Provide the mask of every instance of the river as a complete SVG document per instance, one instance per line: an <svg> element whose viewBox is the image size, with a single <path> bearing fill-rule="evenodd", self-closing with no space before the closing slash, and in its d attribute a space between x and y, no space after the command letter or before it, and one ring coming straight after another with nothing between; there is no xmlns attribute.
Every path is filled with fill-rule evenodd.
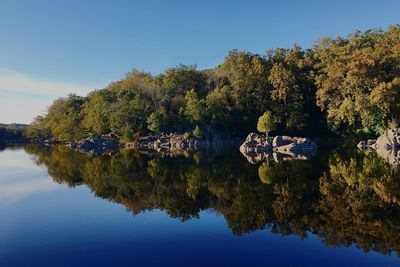
<svg viewBox="0 0 400 267"><path fill-rule="evenodd" d="M373 153L342 149L322 150L310 159L251 164L237 151L206 151L186 154L175 157L160 157L127 150L110 155L89 156L58 145L52 148L29 145L20 147L2 147L0 153L0 266L258 266L400 266L400 172Z"/></svg>

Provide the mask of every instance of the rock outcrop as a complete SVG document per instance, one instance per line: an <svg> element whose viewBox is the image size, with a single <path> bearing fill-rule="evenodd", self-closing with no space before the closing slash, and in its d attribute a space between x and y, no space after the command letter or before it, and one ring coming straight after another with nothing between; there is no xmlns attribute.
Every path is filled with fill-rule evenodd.
<svg viewBox="0 0 400 267"><path fill-rule="evenodd" d="M360 141L357 146L360 150L376 150L377 154L387 161L388 163L397 165L400 164L400 129L388 129L376 139L372 139L365 141Z"/></svg>
<svg viewBox="0 0 400 267"><path fill-rule="evenodd" d="M111 134L109 135L94 135L90 137L77 142L70 142L66 144L71 148L76 149L82 152L96 155L111 152L119 148L120 148L120 143L117 138L117 137Z"/></svg>
<svg viewBox="0 0 400 267"><path fill-rule="evenodd" d="M317 147L315 142L308 138L284 136L266 137L268 136L261 135L254 133L250 133L240 148L241 153L247 158L250 163L256 163L262 161L274 160L277 161L295 159L306 159L315 154Z"/></svg>
<svg viewBox="0 0 400 267"><path fill-rule="evenodd" d="M120 142L116 136L112 134L108 135L94 135L80 141L66 142L67 146L85 153L98 155L112 152L120 148L135 149L150 153L175 156L187 152L210 148L213 147L222 147L222 146L238 144L238 140L235 138L228 138L224 139L215 134L209 138L199 138L192 136L188 136L184 134L172 133L153 133L149 135L141 137L137 140L132 142Z"/></svg>
<svg viewBox="0 0 400 267"><path fill-rule="evenodd" d="M192 136L186 136L185 134L171 133L168 134L164 133L153 133L153 134L139 138L137 141L128 143L122 144L122 147L129 148L133 148L152 153L157 153L165 155L178 155L188 151L194 151L211 148L218 147L226 145L233 145L238 142L236 138L230 138L224 139L219 136L215 134L208 138L199 138Z"/></svg>
<svg viewBox="0 0 400 267"><path fill-rule="evenodd" d="M125 147L132 147L140 149L151 150L167 149L171 150L175 149L196 150L202 149L208 147L210 144L208 140L198 138L194 137L186 137L182 134L178 134L172 133L168 134L161 133L140 137L138 141L126 144Z"/></svg>

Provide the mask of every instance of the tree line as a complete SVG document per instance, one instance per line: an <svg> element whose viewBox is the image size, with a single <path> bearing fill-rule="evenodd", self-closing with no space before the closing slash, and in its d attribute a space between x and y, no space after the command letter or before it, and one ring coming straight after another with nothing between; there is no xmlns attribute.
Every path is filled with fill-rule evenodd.
<svg viewBox="0 0 400 267"><path fill-rule="evenodd" d="M10 124L1 124L0 122L0 143L1 141L12 142L16 142L23 141L24 139L24 131L26 127L26 125L22 124L14 124L16 123Z"/></svg>
<svg viewBox="0 0 400 267"><path fill-rule="evenodd" d="M49 107L46 115L36 117L34 121L26 130L26 136L30 138L52 138L63 141L79 139L89 135L113 133L123 140L132 140L150 131L185 132L198 131L210 127L222 135L244 135L255 129L259 117L264 114L259 129L269 132L315 136L357 134L362 135L375 135L400 119L400 25L388 27L386 31L375 29L363 32L356 31L347 37L327 38L319 39L310 49L303 49L296 45L289 49L278 48L261 54L235 50L230 51L222 64L212 69L198 70L195 65L181 65L168 69L163 73L157 75L137 70L128 73L124 79L109 84L106 88L93 91L84 97L72 94L58 99Z"/></svg>

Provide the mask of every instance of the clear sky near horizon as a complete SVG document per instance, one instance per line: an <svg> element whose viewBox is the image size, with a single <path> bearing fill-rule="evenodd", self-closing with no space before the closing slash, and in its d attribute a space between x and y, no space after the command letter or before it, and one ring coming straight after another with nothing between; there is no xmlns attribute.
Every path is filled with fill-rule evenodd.
<svg viewBox="0 0 400 267"><path fill-rule="evenodd" d="M228 51L235 48L260 53L279 47L289 48L296 43L305 48L310 47L318 38L326 36L345 36L357 29L364 31L373 28L386 29L388 25L400 23L400 1L392 0L371 1L367 0L361 1L342 0L332 1L315 0L303 1L209 0L196 1L180 0L159 1L89 0L0 0L0 122L8 123L12 122L29 123L36 115L43 114L54 99L72 92L83 95L96 88L102 88L110 82L123 78L126 73L134 68L152 72L156 74L179 64L197 64L199 69L214 67L222 62Z"/></svg>

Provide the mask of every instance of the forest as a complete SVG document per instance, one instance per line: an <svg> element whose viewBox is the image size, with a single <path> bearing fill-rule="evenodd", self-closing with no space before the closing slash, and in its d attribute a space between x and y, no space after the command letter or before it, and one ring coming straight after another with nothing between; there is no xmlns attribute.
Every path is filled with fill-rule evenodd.
<svg viewBox="0 0 400 267"><path fill-rule="evenodd" d="M29 138L52 138L62 141L77 140L93 134L104 134L113 133L123 140L132 140L151 131L184 132L200 131L210 127L222 135L243 136L256 129L258 118L264 114L272 123L271 133L293 134L313 137L322 136L373 136L378 134L389 126L396 125L400 117L400 25L394 25L384 30L374 29L363 32L357 31L346 37L328 38L320 38L311 48L303 49L296 45L289 49L279 48L267 51L263 54L234 50L229 51L222 64L212 69L198 70L196 65L179 65L157 75L135 69L120 80L109 84L106 88L93 91L86 96L70 95L58 99L49 107L46 115L36 117L33 123L26 128L25 135Z"/></svg>

